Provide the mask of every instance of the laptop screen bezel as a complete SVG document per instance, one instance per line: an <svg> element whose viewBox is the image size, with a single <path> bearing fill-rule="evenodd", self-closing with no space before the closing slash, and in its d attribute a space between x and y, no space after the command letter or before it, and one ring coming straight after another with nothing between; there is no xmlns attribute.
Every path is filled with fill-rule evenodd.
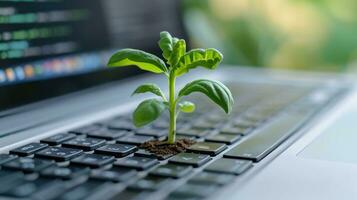
<svg viewBox="0 0 357 200"><path fill-rule="evenodd" d="M2 86L0 88L0 117L16 111L17 112L29 105L33 103L76 92L93 87L120 80L145 73L136 67L131 66L131 67L103 69L82 74L78 74L62 77L52 78L54 79L39 80L10 85ZM187 35L187 33L182 20L178 22L178 28L181 32L180 34L187 42L187 46L189 46L189 41ZM174 11L177 15L177 19L183 19L182 3L178 0L172 2L174 3L178 9ZM154 46L148 49L142 49L156 55L161 57L161 53L156 41L153 41Z"/></svg>

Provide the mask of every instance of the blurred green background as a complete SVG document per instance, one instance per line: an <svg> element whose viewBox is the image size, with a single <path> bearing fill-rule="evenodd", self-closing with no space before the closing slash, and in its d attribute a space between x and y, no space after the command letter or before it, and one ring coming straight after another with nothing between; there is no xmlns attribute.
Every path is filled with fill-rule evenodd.
<svg viewBox="0 0 357 200"><path fill-rule="evenodd" d="M262 66L276 68L286 68L308 70L319 70L343 72L348 71L357 71L357 0L184 0L184 20L194 46L205 47L214 47L222 51L225 56L224 63L229 64L234 64L254 66Z"/></svg>

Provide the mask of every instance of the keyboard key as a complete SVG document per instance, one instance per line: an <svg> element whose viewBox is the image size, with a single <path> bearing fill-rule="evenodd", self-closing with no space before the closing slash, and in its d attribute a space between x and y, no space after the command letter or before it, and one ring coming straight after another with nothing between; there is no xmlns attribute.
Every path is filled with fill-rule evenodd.
<svg viewBox="0 0 357 200"><path fill-rule="evenodd" d="M99 170L93 171L90 177L91 179L107 181L118 182L123 182L128 180L137 174L136 170L123 168L113 168L109 170Z"/></svg>
<svg viewBox="0 0 357 200"><path fill-rule="evenodd" d="M172 164L168 163L168 164L158 166L153 170L150 173L150 175L157 176L172 178L180 178L187 175L188 174L192 171L192 167L191 166L179 165Z"/></svg>
<svg viewBox="0 0 357 200"><path fill-rule="evenodd" d="M251 161L244 160L230 159L224 158L223 158L216 160L216 161L209 165L205 168L205 171L220 173L225 173L229 174L240 175L251 167L253 166Z"/></svg>
<svg viewBox="0 0 357 200"><path fill-rule="evenodd" d="M46 143L50 145L57 145L62 143L68 140L72 139L76 136L75 134L61 133L59 134L57 134L46 138L41 140L42 143Z"/></svg>
<svg viewBox="0 0 357 200"><path fill-rule="evenodd" d="M223 127L220 132L224 134L243 135L242 136L248 135L253 129L251 128L236 127L232 126L225 126L227 127Z"/></svg>
<svg viewBox="0 0 357 200"><path fill-rule="evenodd" d="M135 190L129 189L124 189L126 190L122 191L118 194L117 194L112 198L109 200L143 200L147 199L150 194L150 192L144 191Z"/></svg>
<svg viewBox="0 0 357 200"><path fill-rule="evenodd" d="M17 155L7 154L0 154L0 165L1 165L12 160L16 159L18 157Z"/></svg>
<svg viewBox="0 0 357 200"><path fill-rule="evenodd" d="M21 158L16 158L16 159L6 163L3 165L2 165L4 169L17 170L23 171L26 172L38 172L44 169L53 165L54 163L50 161L33 158L23 157L19 157Z"/></svg>
<svg viewBox="0 0 357 200"><path fill-rule="evenodd" d="M253 128L257 126L258 124L258 122L250 121L247 119L239 118L233 121L234 126L244 128Z"/></svg>
<svg viewBox="0 0 357 200"><path fill-rule="evenodd" d="M41 195L38 195L32 196L36 193L46 193L46 199L52 199L60 195L61 192L64 191L64 185L58 180L52 180L44 178L38 178L38 179L31 181L25 181L21 184L5 192L4 195L11 197L24 198L29 198L32 194L31 199L37 199L41 198L42 199ZM51 192L49 193L45 191L51 190ZM56 188L55 190L53 189ZM40 198L35 198L38 197Z"/></svg>
<svg viewBox="0 0 357 200"><path fill-rule="evenodd" d="M95 124L91 124L93 125L89 125L77 128L69 131L69 133L81 134L85 134L89 132L97 130L102 128L102 126Z"/></svg>
<svg viewBox="0 0 357 200"><path fill-rule="evenodd" d="M231 182L235 177L236 176L228 174L224 174L205 172L201 172L199 173L190 179L189 180L190 183L194 183L198 184L209 185L213 184L214 185L224 185Z"/></svg>
<svg viewBox="0 0 357 200"><path fill-rule="evenodd" d="M25 175L21 172L14 171L10 170L0 170L0 186L1 184L0 191L0 195L14 187L15 187L21 184L25 181L24 176Z"/></svg>
<svg viewBox="0 0 357 200"><path fill-rule="evenodd" d="M129 132L125 130L113 130L104 128L96 130L87 132L87 136L97 138L109 140L113 140L128 134Z"/></svg>
<svg viewBox="0 0 357 200"><path fill-rule="evenodd" d="M62 146L67 147L73 148L82 149L86 151L90 151L100 147L104 145L106 142L106 141L102 139L90 138L76 138L74 139L73 139L63 143Z"/></svg>
<svg viewBox="0 0 357 200"><path fill-rule="evenodd" d="M226 153L223 157L235 158L248 159L257 162L264 158L266 156L282 143L284 140L294 133L294 132L302 123L306 119L305 115L301 113L297 114L291 114L287 113L282 115L274 121L257 132L254 136L249 138Z"/></svg>
<svg viewBox="0 0 357 200"><path fill-rule="evenodd" d="M154 140L155 138L150 136L136 135L131 134L133 135L129 135L119 138L118 140L117 138L117 143L129 144L138 145L142 144L148 141Z"/></svg>
<svg viewBox="0 0 357 200"><path fill-rule="evenodd" d="M216 142L221 143L232 144L236 142L241 139L241 136L239 135L222 134L217 134L215 135L214 135L206 137L206 141L211 142Z"/></svg>
<svg viewBox="0 0 357 200"><path fill-rule="evenodd" d="M215 193L214 192L219 188L213 185L201 185L189 183L186 183L175 190L170 194L168 199L171 199L171 197L176 198L194 199L207 197L208 196Z"/></svg>
<svg viewBox="0 0 357 200"><path fill-rule="evenodd" d="M182 164L191 165L195 167L198 167L206 163L211 160L210 156L209 155L205 155L192 153L179 153L170 159L169 162L178 164Z"/></svg>
<svg viewBox="0 0 357 200"><path fill-rule="evenodd" d="M130 189L141 190L155 191L160 189L164 186L170 182L170 180L166 178L151 176L147 176L147 177L140 179L134 183L129 186Z"/></svg>
<svg viewBox="0 0 357 200"><path fill-rule="evenodd" d="M17 148L10 151L11 154L16 154L20 156L28 156L38 151L47 147L48 145L49 144L35 143L31 143Z"/></svg>
<svg viewBox="0 0 357 200"><path fill-rule="evenodd" d="M46 199L47 200L53 200L64 193L65 193L68 188L68 185L67 185L61 180L56 179L56 180L41 177L33 181L30 181L30 183L35 185L36 189L36 192L31 195L31 199L42 200ZM34 186L29 186L32 187Z"/></svg>
<svg viewBox="0 0 357 200"><path fill-rule="evenodd" d="M210 130L199 129L189 128L185 128L183 129L179 129L177 132L178 135L192 136L199 137L203 137L207 135L212 131Z"/></svg>
<svg viewBox="0 0 357 200"><path fill-rule="evenodd" d="M90 172L90 168L80 167L70 166L66 167L62 167L54 166L41 171L41 176L46 177L54 178L67 179L72 179L80 176L89 174Z"/></svg>
<svg viewBox="0 0 357 200"><path fill-rule="evenodd" d="M157 129L151 128L139 128L141 129L136 129L135 132L138 136L139 135L151 136L154 137L159 138L164 136L167 135L168 131L166 130Z"/></svg>
<svg viewBox="0 0 357 200"><path fill-rule="evenodd" d="M103 190L105 190L109 187L113 187L113 183L109 182L106 182L94 180L89 179L91 180L85 182L70 190L64 193L58 198L55 200L80 200L89 199L89 197L90 197L97 194L95 193L99 193L102 194ZM106 199L103 196L102 199Z"/></svg>
<svg viewBox="0 0 357 200"><path fill-rule="evenodd" d="M202 129L214 129L220 126L220 124L218 123L211 122L207 120L201 119L198 120L193 123L193 128Z"/></svg>
<svg viewBox="0 0 357 200"><path fill-rule="evenodd" d="M165 160L173 156L173 154L161 155L157 155L150 152L144 149L139 149L134 155L138 156L151 158L155 158L159 160Z"/></svg>
<svg viewBox="0 0 357 200"><path fill-rule="evenodd" d="M81 150L69 148L59 147L50 147L36 153L35 156L36 157L42 158L51 159L58 161L66 161L78 156L82 154L83 151Z"/></svg>
<svg viewBox="0 0 357 200"><path fill-rule="evenodd" d="M190 152L206 154L213 156L214 156L220 153L226 149L227 149L227 147L226 145L221 143L205 142L198 142L190 146L187 150Z"/></svg>
<svg viewBox="0 0 357 200"><path fill-rule="evenodd" d="M114 162L115 160L116 159L112 156L103 155L95 154L84 154L82 155L72 160L71 159L71 164L77 165L86 166L93 168L98 168L103 166Z"/></svg>
<svg viewBox="0 0 357 200"><path fill-rule="evenodd" d="M95 152L99 154L103 154L112 155L116 157L123 157L128 155L136 151L137 147L133 145L125 144L108 144L95 150Z"/></svg>
<svg viewBox="0 0 357 200"><path fill-rule="evenodd" d="M152 167L157 164L160 163L155 159L150 158L135 156L131 157L129 157L123 158L114 163L114 165L120 167L124 167L131 168L139 170L145 170Z"/></svg>

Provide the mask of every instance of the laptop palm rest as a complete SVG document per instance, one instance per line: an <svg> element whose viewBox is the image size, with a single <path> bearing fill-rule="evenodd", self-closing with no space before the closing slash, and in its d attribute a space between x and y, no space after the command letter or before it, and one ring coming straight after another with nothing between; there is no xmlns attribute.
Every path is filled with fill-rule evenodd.
<svg viewBox="0 0 357 200"><path fill-rule="evenodd" d="M357 134L356 127L357 111L353 111L344 114L329 127L306 147L298 156L303 156L301 157L323 160L343 162L357 163L357 158L356 154L357 150Z"/></svg>

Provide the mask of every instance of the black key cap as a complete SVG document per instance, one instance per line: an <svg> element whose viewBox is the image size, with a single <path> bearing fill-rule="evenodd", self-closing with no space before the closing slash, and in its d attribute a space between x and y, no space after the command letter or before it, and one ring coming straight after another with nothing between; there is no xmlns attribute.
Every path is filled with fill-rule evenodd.
<svg viewBox="0 0 357 200"><path fill-rule="evenodd" d="M16 154L20 156L27 156L32 154L35 153L35 152L45 148L49 145L48 144L36 143L31 143L17 148L10 151L11 154Z"/></svg>
<svg viewBox="0 0 357 200"><path fill-rule="evenodd" d="M180 135L193 136L198 137L203 137L207 135L211 132L211 130L197 129L189 128L185 128L183 129L179 129L177 132L178 135Z"/></svg>
<svg viewBox="0 0 357 200"><path fill-rule="evenodd" d="M191 165L195 167L198 167L206 163L211 159L209 155L205 155L192 153L179 153L170 159L169 162L173 163L182 164Z"/></svg>
<svg viewBox="0 0 357 200"><path fill-rule="evenodd" d="M145 170L159 163L156 159L149 158L136 156L132 156L134 157L129 157L123 158L114 163L115 166L123 167L132 168L139 170Z"/></svg>
<svg viewBox="0 0 357 200"><path fill-rule="evenodd" d="M102 139L90 138L76 138L71 140L70 140L63 143L62 146L67 147L73 148L82 149L86 151L90 151L100 147L104 145L106 142L106 141Z"/></svg>
<svg viewBox="0 0 357 200"><path fill-rule="evenodd" d="M173 178L180 178L187 175L188 174L192 171L192 167L191 166L179 165L172 164L168 163L169 164L161 165L159 166L150 172L150 175L157 176Z"/></svg>
<svg viewBox="0 0 357 200"><path fill-rule="evenodd" d="M57 134L46 138L41 140L42 143L46 143L50 145L57 145L62 143L68 140L72 139L76 136L75 134L61 133L59 134Z"/></svg>
<svg viewBox="0 0 357 200"><path fill-rule="evenodd" d="M41 171L40 174L44 177L56 178L65 179L71 179L84 175L89 174L90 170L90 168L80 167L70 166L66 167L62 167L54 166Z"/></svg>
<svg viewBox="0 0 357 200"><path fill-rule="evenodd" d="M139 135L135 135L131 134L133 135L129 135L119 138L118 140L117 138L117 143L131 144L135 145L139 145L144 143L148 141L154 140L154 137L148 136Z"/></svg>
<svg viewBox="0 0 357 200"><path fill-rule="evenodd" d="M140 179L134 183L129 186L130 189L140 190L144 190L153 191L158 190L170 182L170 180L166 178L150 176L147 176L147 177Z"/></svg>
<svg viewBox="0 0 357 200"><path fill-rule="evenodd" d="M214 129L220 126L220 124L211 122L207 120L201 119L197 120L197 121L193 123L193 127L199 129Z"/></svg>
<svg viewBox="0 0 357 200"><path fill-rule="evenodd" d="M131 178L136 175L137 171L133 169L121 168L115 168L115 167L109 170L100 170L92 171L92 173L90 177L91 179L107 181L118 182L122 182L130 180L130 178Z"/></svg>
<svg viewBox="0 0 357 200"><path fill-rule="evenodd" d="M131 133L125 130L113 130L104 128L96 130L87 132L87 136L97 138L109 140L113 140L123 136L129 133Z"/></svg>
<svg viewBox="0 0 357 200"><path fill-rule="evenodd" d="M227 149L227 147L226 145L221 143L203 142L198 142L190 146L187 150L190 152L206 154L213 156L214 156L220 153L226 149Z"/></svg>
<svg viewBox="0 0 357 200"><path fill-rule="evenodd" d="M101 154L112 155L116 157L123 157L128 155L132 153L137 150L136 146L127 144L108 144L95 150L96 153Z"/></svg>
<svg viewBox="0 0 357 200"><path fill-rule="evenodd" d="M199 173L190 179L189 178L189 182L193 183L207 185L205 184L211 185L209 184L218 185L224 185L231 182L235 177L234 175L227 174L223 174L207 172L201 172Z"/></svg>
<svg viewBox="0 0 357 200"><path fill-rule="evenodd" d="M109 200L143 200L147 199L147 198L150 194L149 192L136 190L129 189L125 189L125 190L116 195L112 198Z"/></svg>
<svg viewBox="0 0 357 200"><path fill-rule="evenodd" d="M8 162L17 158L17 155L5 154L0 154L0 165L4 164L4 163Z"/></svg>
<svg viewBox="0 0 357 200"><path fill-rule="evenodd" d="M266 156L282 143L287 138L294 133L294 132L302 123L307 117L301 113L290 114L286 114L282 115L274 121L267 126L261 129L253 136L244 141L240 144L229 151L224 155L225 157L236 158L248 159L257 162L264 158Z"/></svg>
<svg viewBox="0 0 357 200"><path fill-rule="evenodd" d="M167 130L158 129L150 128L139 128L141 129L136 129L135 132L137 135L143 135L155 137L157 138L167 135Z"/></svg>
<svg viewBox="0 0 357 200"><path fill-rule="evenodd" d="M257 126L258 124L258 122L250 121L247 119L239 118L235 120L234 119L234 123L233 121L234 126L244 128L253 128Z"/></svg>
<svg viewBox="0 0 357 200"><path fill-rule="evenodd" d="M250 161L244 160L230 159L224 158L223 158L216 160L216 161L209 165L205 168L205 171L213 172L230 174L239 175L246 171L247 170L251 167L252 167L252 162Z"/></svg>
<svg viewBox="0 0 357 200"><path fill-rule="evenodd" d="M93 125L89 125L77 128L69 131L70 133L81 134L85 134L91 131L97 130L102 128L102 126L95 124L91 124Z"/></svg>
<svg viewBox="0 0 357 200"><path fill-rule="evenodd" d="M232 144L236 142L241 139L241 136L239 135L222 134L215 134L217 135L208 136L206 139L206 141L213 142L217 142L221 143Z"/></svg>
<svg viewBox="0 0 357 200"><path fill-rule="evenodd" d="M69 148L59 147L50 147L36 153L35 156L36 157L42 158L51 159L58 161L66 161L78 156L83 152L82 150Z"/></svg>
<svg viewBox="0 0 357 200"><path fill-rule="evenodd" d="M227 127L222 128L220 132L224 134L227 134L240 135L244 136L250 133L253 129L251 128L246 128L230 126L225 126Z"/></svg>
<svg viewBox="0 0 357 200"><path fill-rule="evenodd" d="M93 168L98 168L105 165L109 164L115 161L115 158L112 156L103 155L97 154L84 154L72 160L71 159L71 163L75 165L86 166Z"/></svg>
<svg viewBox="0 0 357 200"><path fill-rule="evenodd" d="M170 199L170 197L177 198L189 198L196 199L197 197L202 198L206 197L212 194L219 188L213 185L201 185L189 183L186 183L175 190L171 193L168 199Z"/></svg>
<svg viewBox="0 0 357 200"><path fill-rule="evenodd" d="M96 194L101 192L105 189L109 187L112 187L113 183L94 180L89 180L72 189L71 190L64 193L62 193L64 194L55 200L84 200Z"/></svg>
<svg viewBox="0 0 357 200"><path fill-rule="evenodd" d="M0 170L0 186L1 184L0 190L0 194L2 194L12 188L17 186L18 185L22 184L25 180L24 178L24 174L22 172L18 172L10 170Z"/></svg>
<svg viewBox="0 0 357 200"><path fill-rule="evenodd" d="M59 191L63 191L63 185L60 181L56 180L52 180L44 178L38 178L38 179L31 181L26 181L21 184L14 187L10 190L6 191L4 194L7 196L21 198L25 198L36 193L40 193L42 191L47 190L50 188L56 187L56 190L51 190L52 193L48 194L49 196L46 197L46 199L52 199L55 197L60 195ZM39 198L42 199L44 198Z"/></svg>
<svg viewBox="0 0 357 200"><path fill-rule="evenodd" d="M54 163L50 161L38 159L34 158L34 159L26 157L21 157L6 163L3 165L2 165L4 169L16 170L20 170L26 172L38 172L44 169L53 165Z"/></svg>
<svg viewBox="0 0 357 200"><path fill-rule="evenodd" d="M173 156L173 154L161 155L154 154L144 149L139 149L134 155L138 156L151 158L155 158L159 160L165 160Z"/></svg>

